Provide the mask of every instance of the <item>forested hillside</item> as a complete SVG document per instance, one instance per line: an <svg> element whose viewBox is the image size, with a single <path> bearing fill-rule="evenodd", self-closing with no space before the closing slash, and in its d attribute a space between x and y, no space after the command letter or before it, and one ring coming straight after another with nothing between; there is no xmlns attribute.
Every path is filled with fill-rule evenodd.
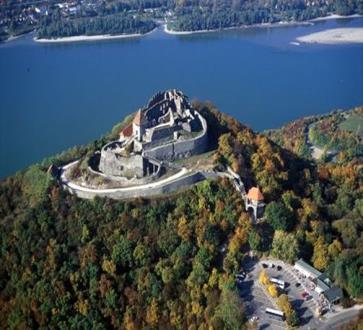
<svg viewBox="0 0 363 330"><path fill-rule="evenodd" d="M240 174L247 187L258 185L264 194L267 203L264 221L256 226L251 224L240 195L227 179L203 182L188 190L160 198L125 201L114 201L105 199L81 200L63 191L46 172L50 163L65 163L99 148L111 135L84 147L75 148L4 180L0 184L0 328L34 328L45 327L66 329L93 328L119 328L132 329L147 328L234 329L243 328L244 321L243 303L240 299L235 284L235 274L239 269L245 254L252 250L258 254L270 255L291 262L301 257L311 261L317 269L329 271L337 284L343 288L346 296L344 305L363 298L363 251L362 220L363 216L362 165L356 158L342 163L315 163L297 156L292 152L281 147L262 134L257 134L234 119L217 111L211 104L195 102L195 106L207 120L210 127L210 141L214 141L216 150L213 156L216 166L221 169L227 164Z"/></svg>

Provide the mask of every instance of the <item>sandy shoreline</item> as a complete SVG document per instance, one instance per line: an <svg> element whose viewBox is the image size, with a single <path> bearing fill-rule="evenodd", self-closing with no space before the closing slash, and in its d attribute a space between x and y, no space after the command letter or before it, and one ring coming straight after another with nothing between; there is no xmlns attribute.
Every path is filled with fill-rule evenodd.
<svg viewBox="0 0 363 330"><path fill-rule="evenodd" d="M134 38L143 36L141 35L143 34L123 34L119 35L104 35L84 36L86 35L80 36L76 36L66 37L51 39L43 39L33 38L34 42L45 43L57 43L70 42L91 41L109 40L114 39Z"/></svg>
<svg viewBox="0 0 363 330"><path fill-rule="evenodd" d="M363 28L338 28L334 29L329 29L324 31L313 33L303 36L296 38L297 41L304 43L332 44L355 43L355 44L359 43L363 43Z"/></svg>
<svg viewBox="0 0 363 330"><path fill-rule="evenodd" d="M331 15L320 17L313 19L310 20L310 22L322 21L326 20L337 19L341 19L358 18L362 18L363 16L363 15L356 14L345 16L335 14L331 14Z"/></svg>
<svg viewBox="0 0 363 330"><path fill-rule="evenodd" d="M168 29L167 24L164 24L164 26L163 30L166 34L175 35L189 35L193 34L204 33L216 32L219 31L215 29L213 30L206 30L188 31L176 31Z"/></svg>

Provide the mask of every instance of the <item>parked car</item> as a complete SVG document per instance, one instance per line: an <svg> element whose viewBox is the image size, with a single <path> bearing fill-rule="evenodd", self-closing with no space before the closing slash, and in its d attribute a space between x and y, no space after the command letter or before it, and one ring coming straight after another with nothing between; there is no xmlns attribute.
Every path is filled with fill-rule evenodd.
<svg viewBox="0 0 363 330"><path fill-rule="evenodd" d="M297 288L301 286L301 283L297 282L296 284L295 282L295 287L297 287Z"/></svg>
<svg viewBox="0 0 363 330"><path fill-rule="evenodd" d="M281 271L282 267L283 266L278 265L277 268L278 271Z"/></svg>
<svg viewBox="0 0 363 330"><path fill-rule="evenodd" d="M237 274L236 276L237 280L243 280L245 278L245 274Z"/></svg>
<svg viewBox="0 0 363 330"><path fill-rule="evenodd" d="M262 263L263 268L268 268L268 265L264 263Z"/></svg>

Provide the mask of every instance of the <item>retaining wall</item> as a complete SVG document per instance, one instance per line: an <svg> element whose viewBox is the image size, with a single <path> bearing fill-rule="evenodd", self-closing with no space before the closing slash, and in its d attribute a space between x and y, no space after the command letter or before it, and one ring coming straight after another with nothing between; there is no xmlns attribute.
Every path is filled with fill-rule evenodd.
<svg viewBox="0 0 363 330"><path fill-rule="evenodd" d="M129 188L125 189L122 188L118 189L100 190L102 191L96 190L92 191L92 189L83 190L70 187L68 184L63 182L63 188L71 193L76 195L81 198L88 199L92 199L97 196L120 200L141 197L147 197L169 193L173 192L187 186L190 186L205 179L209 177L215 177L210 173L195 172L195 173L187 174L175 180L156 187L150 187L146 188L142 187L135 187L132 189Z"/></svg>

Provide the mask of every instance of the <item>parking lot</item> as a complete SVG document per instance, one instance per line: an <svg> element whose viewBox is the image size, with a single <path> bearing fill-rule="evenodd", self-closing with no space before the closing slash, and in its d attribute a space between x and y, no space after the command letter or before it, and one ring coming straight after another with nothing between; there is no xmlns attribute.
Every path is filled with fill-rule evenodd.
<svg viewBox="0 0 363 330"><path fill-rule="evenodd" d="M265 269L269 277L281 280L286 283L286 288L280 292L287 294L300 319L300 327L307 329L316 329L321 326L321 322L314 314L318 308L317 297L312 295L310 289L306 287L307 283L303 282L303 279L299 279L299 275L295 273L292 267L280 261L260 260L249 258L245 260L242 266L246 274L244 279L241 278L237 283L240 291L240 295L244 301L246 306L246 314L249 319L254 318L258 325L258 329L284 329L287 327L286 323L277 317L271 316L265 312L266 308L278 309L275 303L275 299L271 298L262 285L259 283L258 278L261 271Z"/></svg>

